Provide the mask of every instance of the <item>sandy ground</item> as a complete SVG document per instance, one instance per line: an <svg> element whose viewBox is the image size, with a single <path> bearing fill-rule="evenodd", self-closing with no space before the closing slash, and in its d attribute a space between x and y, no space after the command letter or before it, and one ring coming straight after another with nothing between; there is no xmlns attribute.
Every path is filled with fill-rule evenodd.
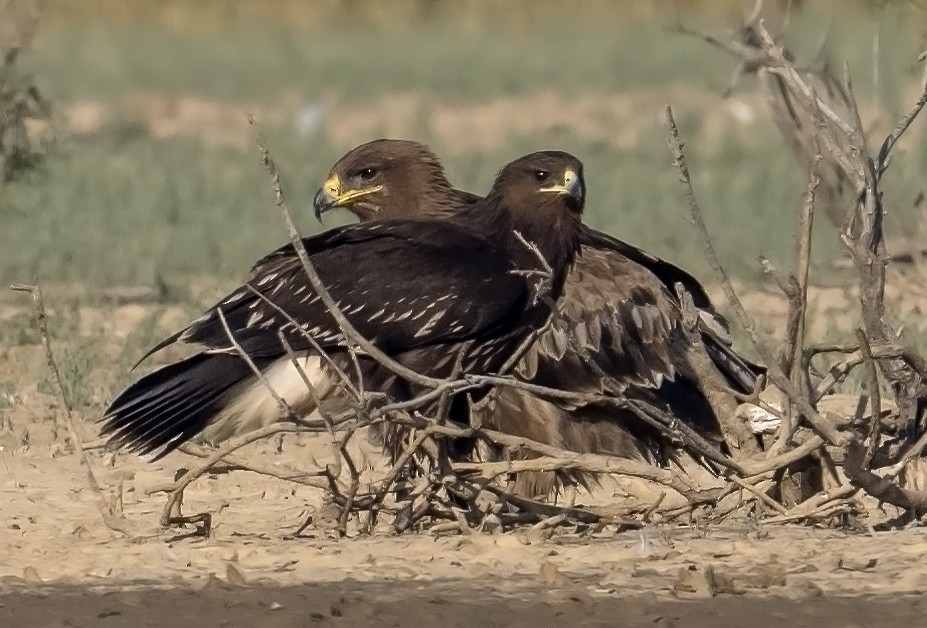
<svg viewBox="0 0 927 628"><path fill-rule="evenodd" d="M146 495L146 489L170 480L185 457L175 453L160 463L148 464L132 456L93 454L90 461L104 486L123 484L128 537L106 528L77 457L57 450L36 431L28 451L4 451L6 481L0 487L0 626L111 626L160 625L169 615L171 625L308 625L319 624L399 626L438 621L447 626L528 625L551 622L581 625L623 625L694 626L910 625L920 614L927 545L922 529L866 535L814 528L744 525L704 528L657 526L618 533L606 530L584 538L564 534L545 539L524 532L436 537L427 534L336 539L327 534L319 491L244 472L209 475L187 491L185 512L213 511L215 532L210 539L185 536L183 530L162 530L156 525L164 495ZM277 454L271 443L255 445L247 454L266 463L297 466L324 453L322 442L292 440ZM299 539L292 533L309 514L316 523Z"/></svg>

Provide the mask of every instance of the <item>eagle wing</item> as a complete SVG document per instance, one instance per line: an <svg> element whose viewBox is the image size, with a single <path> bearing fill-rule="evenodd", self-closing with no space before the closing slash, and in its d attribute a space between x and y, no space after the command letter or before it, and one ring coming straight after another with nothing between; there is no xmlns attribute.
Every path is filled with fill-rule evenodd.
<svg viewBox="0 0 927 628"><path fill-rule="evenodd" d="M439 343L453 343L476 339L521 319L527 297L525 281L511 272L513 265L506 253L485 240L443 221L382 221L337 229L302 241L322 281L339 307L359 333L388 353L413 350ZM281 332L294 350L310 349L307 333L323 348L345 347L346 339L309 281L292 245L286 245L255 263L248 281L210 308L191 324L155 346L145 357L177 341L202 345L215 353L234 350L219 316L219 310L241 347L252 356L280 355L284 350L277 335Z"/></svg>
<svg viewBox="0 0 927 628"><path fill-rule="evenodd" d="M605 234L587 228L583 233L581 253L567 278L563 296L558 303L558 315L518 367L522 375L549 386L596 393L622 394L629 386L659 389L666 380L676 380L680 343L686 342L681 334L682 316L677 289L678 283L691 295L699 316L698 325L706 351L730 383L743 392L750 392L756 378L764 369L745 360L732 349L727 320L713 307L705 290L693 276L672 264Z"/></svg>
<svg viewBox="0 0 927 628"><path fill-rule="evenodd" d="M593 229L583 229L582 240L584 245L603 251L612 251L638 264L654 275L672 295L676 295L678 283L692 296L693 303L701 315L701 322L723 342L730 345L730 323L714 306L704 288L695 277L683 269L669 262L651 254L635 246L609 235Z"/></svg>
<svg viewBox="0 0 927 628"><path fill-rule="evenodd" d="M558 304L558 311L551 324L526 355L518 368L522 375L542 384L582 392L620 394L630 385L658 388L666 378L673 379L675 372L670 340L680 322L679 312L663 285L640 265L613 251L584 246L567 279L563 295Z"/></svg>
<svg viewBox="0 0 927 628"><path fill-rule="evenodd" d="M678 309L678 284L691 296L698 316L697 322L704 346L712 360L733 387L744 393L752 391L756 378L766 372L765 367L749 361L734 351L729 322L714 306L704 288L693 275L673 264L609 235L590 229L585 229L582 236L583 242L601 251L610 251L638 264L658 279L672 298Z"/></svg>

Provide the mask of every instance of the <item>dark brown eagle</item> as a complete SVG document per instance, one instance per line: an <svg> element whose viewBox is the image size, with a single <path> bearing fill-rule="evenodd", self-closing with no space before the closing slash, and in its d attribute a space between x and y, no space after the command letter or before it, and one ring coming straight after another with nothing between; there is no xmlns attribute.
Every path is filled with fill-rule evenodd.
<svg viewBox="0 0 927 628"><path fill-rule="evenodd" d="M733 389L749 393L763 369L744 360L731 349L726 320L712 305L702 285L688 272L622 241L585 226L580 231L581 251L567 277L557 317L522 360L517 371L533 383L571 391L620 396L653 404L690 425L709 439L721 441L720 429L711 407L695 382L696 376L685 355L682 312L675 286L679 282L691 296L700 316L701 338L705 351ZM313 201L317 216L341 206L365 221L468 213L481 197L453 188L438 158L423 144L403 140L378 140L356 147L337 162ZM572 408L516 389L500 388L485 403L483 425L582 453L603 453L665 463L661 436L629 411L614 408L614 404L591 403ZM519 491L542 495L552 488L553 475L531 473L519 477Z"/></svg>
<svg viewBox="0 0 927 628"><path fill-rule="evenodd" d="M448 377L458 359L465 373L495 373L530 333L548 320L551 308L536 296L537 282L522 271L538 269L541 260L515 234L534 244L551 269L550 294L560 295L567 270L577 252L585 190L580 161L565 152L549 151L527 155L503 167L487 197L443 218L417 218L350 225L302 241L326 288L358 332L401 365L431 377ZM150 373L121 393L104 413L102 433L129 450L161 457L200 432L214 441L282 419L279 405L232 344L221 320L273 388L297 412L306 417L316 409L313 399L338 399L338 378L301 332L308 332L319 346L346 373L352 372L346 338L308 279L290 243L257 262L247 283L226 296L189 326L159 343L145 357L177 341L202 345L203 352ZM405 399L419 391L362 355L366 385ZM280 333L297 354L317 396L311 394L280 341Z"/></svg>

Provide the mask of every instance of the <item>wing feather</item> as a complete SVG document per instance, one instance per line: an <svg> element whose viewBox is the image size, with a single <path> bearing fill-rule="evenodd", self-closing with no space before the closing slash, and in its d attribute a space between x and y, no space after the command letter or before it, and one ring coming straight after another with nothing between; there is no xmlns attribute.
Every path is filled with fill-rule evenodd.
<svg viewBox="0 0 927 628"><path fill-rule="evenodd" d="M508 326L523 316L527 297L524 280L509 272L514 267L507 254L487 241L452 226L431 221L391 223L391 220L348 227L303 240L317 272L345 315L361 334L387 352L406 351L430 345L478 338ZM283 350L277 335L280 331L295 350L312 348L302 331L308 332L322 348L344 347L346 341L335 321L308 280L292 245L283 246L256 263L247 282L211 307L200 318L157 345L149 354L175 342L199 344L216 353L234 350L218 314L219 309L239 344L253 357L279 355ZM363 243L364 256L352 249ZM462 299L461 295L476 295L480 298Z"/></svg>
<svg viewBox="0 0 927 628"><path fill-rule="evenodd" d="M704 289L692 275L670 263L605 234L587 228L583 233L581 253L567 279L557 318L519 365L519 373L546 385L584 392L622 394L628 387L659 388L667 381L674 381L685 361L680 362L679 350L686 341L682 333L682 318L677 283L691 295L699 314L698 325L706 350L731 385L743 392L749 392L757 376L764 372L763 368L744 359L733 350L727 321L712 305Z"/></svg>
<svg viewBox="0 0 927 628"><path fill-rule="evenodd" d="M667 290L655 277L638 264L617 253L585 246L567 279L557 318L532 348L521 366L521 374L548 385L577 391L620 394L629 386L659 387L665 379L673 379L675 372L671 347L673 334L678 333L680 318Z"/></svg>

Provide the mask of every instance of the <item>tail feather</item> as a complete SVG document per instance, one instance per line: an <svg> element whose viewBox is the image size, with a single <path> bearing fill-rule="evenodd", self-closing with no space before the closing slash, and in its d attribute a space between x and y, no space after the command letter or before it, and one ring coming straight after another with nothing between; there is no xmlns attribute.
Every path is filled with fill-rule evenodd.
<svg viewBox="0 0 927 628"><path fill-rule="evenodd" d="M182 397L168 395L144 408L142 412L122 416L127 422L113 437L122 444L127 444L131 441L148 443L153 450L157 450L172 440L178 439L178 445L193 437L197 432L187 433L186 429L177 434L177 429L170 429L170 423L174 421L177 415L184 412L186 408L194 407L206 398L206 394L198 394Z"/></svg>
<svg viewBox="0 0 927 628"><path fill-rule="evenodd" d="M138 453L154 454L153 461L163 457L203 430L227 403L232 389L253 376L249 366L236 355L201 353L176 363L166 366L142 378L119 395L104 414L101 435L111 435L110 443Z"/></svg>

